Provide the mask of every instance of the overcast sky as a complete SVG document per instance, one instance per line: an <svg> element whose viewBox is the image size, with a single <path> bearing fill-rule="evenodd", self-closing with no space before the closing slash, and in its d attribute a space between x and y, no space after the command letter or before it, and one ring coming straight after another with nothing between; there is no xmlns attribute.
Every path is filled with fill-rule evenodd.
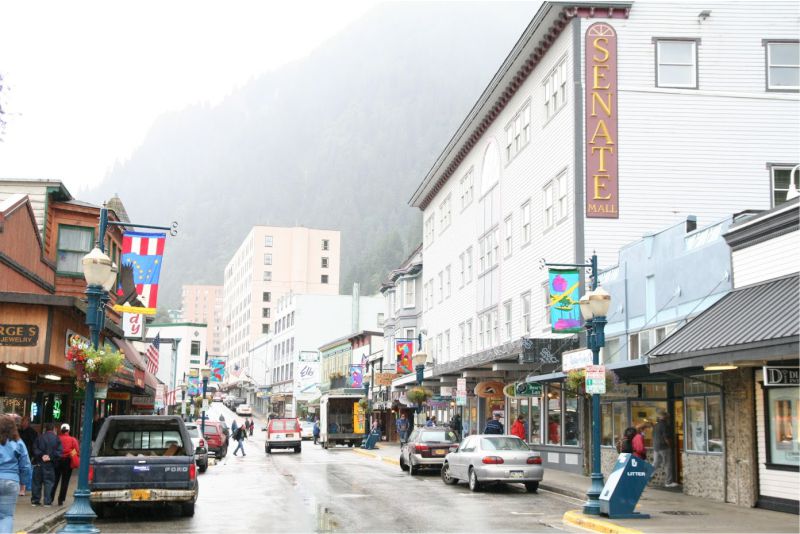
<svg viewBox="0 0 800 534"><path fill-rule="evenodd" d="M253 77L303 57L365 13L376 0L294 1L188 1L62 2L32 2L22 0L4 3L0 20L0 69L9 92L2 96L8 124L0 150L0 178L51 178L63 180L73 195L100 182L115 161L126 160L143 139L155 119L164 112L181 109L197 102L215 103Z"/></svg>

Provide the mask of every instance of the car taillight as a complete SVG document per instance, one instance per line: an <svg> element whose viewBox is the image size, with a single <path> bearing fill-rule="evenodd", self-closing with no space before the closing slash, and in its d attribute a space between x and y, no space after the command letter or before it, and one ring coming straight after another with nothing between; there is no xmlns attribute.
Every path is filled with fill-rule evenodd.
<svg viewBox="0 0 800 534"><path fill-rule="evenodd" d="M196 478L196 467L195 463L192 463L189 468L189 474L190 480L195 480Z"/></svg>
<svg viewBox="0 0 800 534"><path fill-rule="evenodd" d="M503 458L502 458L498 456L487 456L482 459L482 463L485 464L503 464L504 462Z"/></svg>
<svg viewBox="0 0 800 534"><path fill-rule="evenodd" d="M94 478L94 468L91 464L89 467L89 471L88 478L89 483L92 483Z"/></svg>
<svg viewBox="0 0 800 534"><path fill-rule="evenodd" d="M422 444L418 444L416 445L415 446L415 452L420 453L422 452L426 452L430 450L430 446Z"/></svg>
<svg viewBox="0 0 800 534"><path fill-rule="evenodd" d="M538 465L542 464L542 460L541 457L537 456L532 456L534 457L529 457L527 460L527 464L533 464Z"/></svg>
<svg viewBox="0 0 800 534"><path fill-rule="evenodd" d="M205 447L205 443L204 439L201 438L199 442L199 447Z"/></svg>

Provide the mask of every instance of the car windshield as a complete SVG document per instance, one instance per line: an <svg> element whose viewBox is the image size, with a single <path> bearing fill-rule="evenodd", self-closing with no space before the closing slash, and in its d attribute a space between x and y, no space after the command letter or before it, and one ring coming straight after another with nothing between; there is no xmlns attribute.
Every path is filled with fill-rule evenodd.
<svg viewBox="0 0 800 534"><path fill-rule="evenodd" d="M192 426L186 425L187 430L191 438L196 438L200 437L199 430L197 426Z"/></svg>
<svg viewBox="0 0 800 534"><path fill-rule="evenodd" d="M440 431L423 431L420 437L420 441L425 442L444 442L455 443L457 440L456 435L451 431L442 430Z"/></svg>
<svg viewBox="0 0 800 534"><path fill-rule="evenodd" d="M291 431L295 430L295 420L273 420L271 423L271 429L273 432L278 431Z"/></svg>
<svg viewBox="0 0 800 534"><path fill-rule="evenodd" d="M218 429L214 426L206 426L205 431L206 434L210 434L214 435L219 434L219 433Z"/></svg>
<svg viewBox="0 0 800 534"><path fill-rule="evenodd" d="M481 439L481 448L486 451L529 451L530 449L526 443L517 437L490 437Z"/></svg>

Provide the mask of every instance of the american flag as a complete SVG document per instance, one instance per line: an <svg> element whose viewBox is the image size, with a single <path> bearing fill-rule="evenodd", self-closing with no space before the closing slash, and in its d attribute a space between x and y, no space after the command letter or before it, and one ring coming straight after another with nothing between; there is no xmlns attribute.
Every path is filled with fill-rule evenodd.
<svg viewBox="0 0 800 534"><path fill-rule="evenodd" d="M147 367L149 372L154 375L157 374L159 365L159 353L160 337L160 333L158 333L150 346L149 345L146 352L147 358Z"/></svg>

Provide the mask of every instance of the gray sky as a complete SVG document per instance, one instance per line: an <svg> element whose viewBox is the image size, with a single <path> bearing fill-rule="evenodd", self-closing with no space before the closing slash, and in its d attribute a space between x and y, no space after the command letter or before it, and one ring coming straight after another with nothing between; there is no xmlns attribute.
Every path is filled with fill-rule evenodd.
<svg viewBox="0 0 800 534"><path fill-rule="evenodd" d="M73 194L100 182L115 161L125 161L142 141L151 125L160 114L199 102L216 103L251 78L305 56L367 11L376 0L284 1L129 0L124 2L91 1L69 2L16 0L4 3L0 23L0 69L10 90L4 97L8 125L0 150L0 177L62 179Z"/></svg>

